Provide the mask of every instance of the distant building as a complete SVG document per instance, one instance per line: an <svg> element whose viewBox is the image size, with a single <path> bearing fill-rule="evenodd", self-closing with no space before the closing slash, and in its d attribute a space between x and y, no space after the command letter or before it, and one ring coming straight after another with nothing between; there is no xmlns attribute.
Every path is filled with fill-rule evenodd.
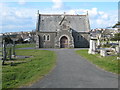
<svg viewBox="0 0 120 90"><path fill-rule="evenodd" d="M68 15L64 13L65 14L40 14L38 13L37 25L36 30L36 46L39 48L76 48L85 47L89 47L89 36L90 26L88 17L88 13L87 15Z"/></svg>
<svg viewBox="0 0 120 90"><path fill-rule="evenodd" d="M112 27L115 28L116 28L120 34L120 22L119 22Z"/></svg>
<svg viewBox="0 0 120 90"><path fill-rule="evenodd" d="M27 32L13 32L1 33L0 35L0 39L3 37L5 37L9 36L12 40L17 41L21 38L25 41L28 39L30 39L27 41L35 42L35 38L36 32L35 31L29 32L31 31ZM4 35L5 36L3 36L3 35ZM2 40L1 39L1 41L2 41Z"/></svg>

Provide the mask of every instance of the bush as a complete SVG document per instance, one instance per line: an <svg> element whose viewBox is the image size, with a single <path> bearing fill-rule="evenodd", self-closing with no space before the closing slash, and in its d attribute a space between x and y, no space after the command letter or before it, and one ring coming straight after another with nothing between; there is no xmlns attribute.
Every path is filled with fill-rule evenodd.
<svg viewBox="0 0 120 90"><path fill-rule="evenodd" d="M8 36L3 37L3 41L4 39L6 43L7 44L13 43L13 40L9 37L11 36L6 35Z"/></svg>
<svg viewBox="0 0 120 90"><path fill-rule="evenodd" d="M110 40L119 41L120 41L120 33L119 33L115 34L115 36Z"/></svg>

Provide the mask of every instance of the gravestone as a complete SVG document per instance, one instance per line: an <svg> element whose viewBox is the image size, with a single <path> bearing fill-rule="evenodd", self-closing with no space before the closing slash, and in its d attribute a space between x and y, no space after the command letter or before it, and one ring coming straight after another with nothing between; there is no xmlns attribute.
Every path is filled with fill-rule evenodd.
<svg viewBox="0 0 120 90"><path fill-rule="evenodd" d="M107 56L107 53L105 49L101 49L100 51L100 55L104 57Z"/></svg>
<svg viewBox="0 0 120 90"><path fill-rule="evenodd" d="M3 54L3 60L2 65L4 65L4 63L7 57L6 46L5 40L3 40L3 52L2 50Z"/></svg>
<svg viewBox="0 0 120 90"><path fill-rule="evenodd" d="M10 46L9 53L9 58L11 61L11 55L12 57L11 52L12 51L11 48Z"/></svg>
<svg viewBox="0 0 120 90"><path fill-rule="evenodd" d="M116 48L116 51L118 55L117 58L118 59L120 60L120 42L119 40L118 44L119 44Z"/></svg>
<svg viewBox="0 0 120 90"><path fill-rule="evenodd" d="M101 34L98 34L97 39L97 48L100 48L101 44L100 40L101 38Z"/></svg>
<svg viewBox="0 0 120 90"><path fill-rule="evenodd" d="M97 48L100 48L101 43L100 45L100 41L101 40L97 39Z"/></svg>
<svg viewBox="0 0 120 90"><path fill-rule="evenodd" d="M15 41L13 41L13 49L12 52L13 50L12 55L13 59L15 56Z"/></svg>
<svg viewBox="0 0 120 90"><path fill-rule="evenodd" d="M91 39L90 42L90 47L88 53L91 54L96 54L97 48L96 50L96 45L97 39Z"/></svg>
<svg viewBox="0 0 120 90"><path fill-rule="evenodd" d="M116 49L116 53L120 53L120 47L119 46L115 46L117 47L114 49Z"/></svg>
<svg viewBox="0 0 120 90"><path fill-rule="evenodd" d="M3 60L6 60L7 55L6 50L6 44L4 39L3 42Z"/></svg>

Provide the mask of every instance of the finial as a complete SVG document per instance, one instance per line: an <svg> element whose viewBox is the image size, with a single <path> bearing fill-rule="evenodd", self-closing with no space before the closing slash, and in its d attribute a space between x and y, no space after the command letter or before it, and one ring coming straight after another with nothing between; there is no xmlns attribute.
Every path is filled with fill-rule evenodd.
<svg viewBox="0 0 120 90"><path fill-rule="evenodd" d="M88 16L88 12L87 10L87 14Z"/></svg>
<svg viewBox="0 0 120 90"><path fill-rule="evenodd" d="M39 14L39 9L38 12L37 14Z"/></svg>
<svg viewBox="0 0 120 90"><path fill-rule="evenodd" d="M64 16L66 13L67 12L64 12Z"/></svg>

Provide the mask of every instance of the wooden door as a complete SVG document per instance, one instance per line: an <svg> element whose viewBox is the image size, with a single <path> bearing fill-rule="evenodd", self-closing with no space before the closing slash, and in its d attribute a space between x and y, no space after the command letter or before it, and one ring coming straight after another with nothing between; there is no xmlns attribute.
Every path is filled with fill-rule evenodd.
<svg viewBox="0 0 120 90"><path fill-rule="evenodd" d="M60 41L60 48L68 48L68 40L66 36L63 36Z"/></svg>

